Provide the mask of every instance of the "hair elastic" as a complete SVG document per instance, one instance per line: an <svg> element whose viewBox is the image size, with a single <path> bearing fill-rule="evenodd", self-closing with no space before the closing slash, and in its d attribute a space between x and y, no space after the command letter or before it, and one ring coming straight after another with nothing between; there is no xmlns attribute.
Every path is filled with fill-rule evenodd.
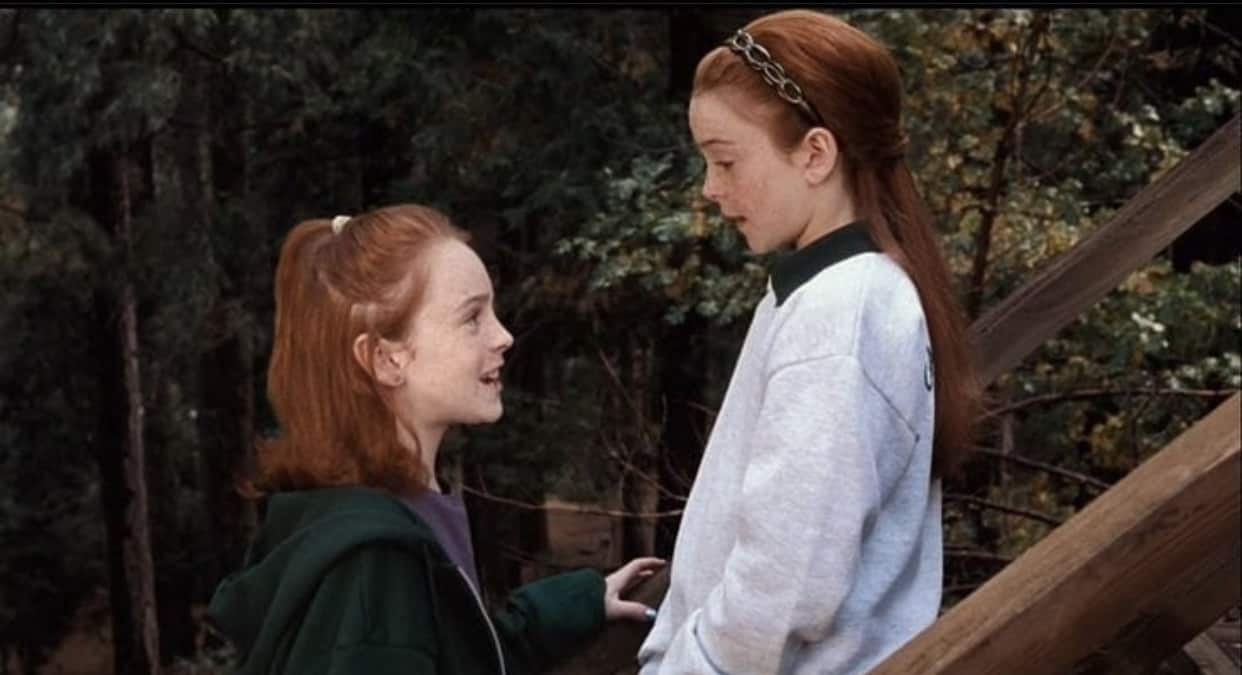
<svg viewBox="0 0 1242 675"><path fill-rule="evenodd" d="M339 234L347 223L351 220L351 216L347 215L338 215L331 219L331 229L334 235Z"/></svg>

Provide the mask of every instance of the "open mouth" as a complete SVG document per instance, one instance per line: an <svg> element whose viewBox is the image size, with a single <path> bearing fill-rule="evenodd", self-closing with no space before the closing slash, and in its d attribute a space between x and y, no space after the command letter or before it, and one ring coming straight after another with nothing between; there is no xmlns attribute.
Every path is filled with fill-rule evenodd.
<svg viewBox="0 0 1242 675"><path fill-rule="evenodd" d="M479 380L486 386L494 388L498 390L502 388L502 385L500 377L500 369L498 368L484 374Z"/></svg>

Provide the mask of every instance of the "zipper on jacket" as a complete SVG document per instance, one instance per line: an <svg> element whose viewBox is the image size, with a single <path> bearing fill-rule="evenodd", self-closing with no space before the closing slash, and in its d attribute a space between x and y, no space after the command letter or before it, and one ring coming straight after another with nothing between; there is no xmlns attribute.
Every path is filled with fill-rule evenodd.
<svg viewBox="0 0 1242 675"><path fill-rule="evenodd" d="M499 663L501 675L506 675L504 656L498 634L487 612L480 595L462 568L457 565L453 565L471 592L489 629L496 652Z"/></svg>

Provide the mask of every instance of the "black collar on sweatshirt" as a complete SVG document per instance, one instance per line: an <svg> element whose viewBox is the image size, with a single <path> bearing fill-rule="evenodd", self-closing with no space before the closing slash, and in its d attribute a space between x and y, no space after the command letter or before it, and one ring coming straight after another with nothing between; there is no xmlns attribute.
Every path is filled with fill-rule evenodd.
<svg viewBox="0 0 1242 675"><path fill-rule="evenodd" d="M880 251L869 236L867 222L860 220L845 225L822 236L800 249L791 253L775 262L771 272L771 280L777 306L783 303L792 293L822 270L857 254Z"/></svg>

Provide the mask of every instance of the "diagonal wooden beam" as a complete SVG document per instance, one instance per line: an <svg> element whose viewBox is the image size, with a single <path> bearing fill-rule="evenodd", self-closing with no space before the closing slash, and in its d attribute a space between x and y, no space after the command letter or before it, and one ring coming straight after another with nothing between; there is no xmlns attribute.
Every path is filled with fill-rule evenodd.
<svg viewBox="0 0 1242 675"><path fill-rule="evenodd" d="M1126 276L1153 257L1232 194L1240 190L1239 155L1239 116L1234 117L1173 169L1137 194L1107 223L1096 230L974 323L971 331L979 356L983 382L989 383L1014 366L1120 284Z"/></svg>
<svg viewBox="0 0 1242 675"><path fill-rule="evenodd" d="M1155 672L1155 668L1175 655L1179 648L1193 643L1196 636L1205 637L1203 631L1239 602L1239 582L1242 575L1242 541L1235 530L1234 539L1224 538L1216 549L1208 552L1201 558L1187 560L1184 569L1154 596L1143 611L1118 628L1116 636L1094 652L1080 660L1074 670L1079 675L1145 675Z"/></svg>
<svg viewBox="0 0 1242 675"><path fill-rule="evenodd" d="M1239 545L1242 508L1239 488L1242 394L1232 397L986 583L877 668L872 675L975 673L1033 674L1068 671L1076 665L1095 672L1143 672L1179 648L1237 601L1237 584Z"/></svg>

